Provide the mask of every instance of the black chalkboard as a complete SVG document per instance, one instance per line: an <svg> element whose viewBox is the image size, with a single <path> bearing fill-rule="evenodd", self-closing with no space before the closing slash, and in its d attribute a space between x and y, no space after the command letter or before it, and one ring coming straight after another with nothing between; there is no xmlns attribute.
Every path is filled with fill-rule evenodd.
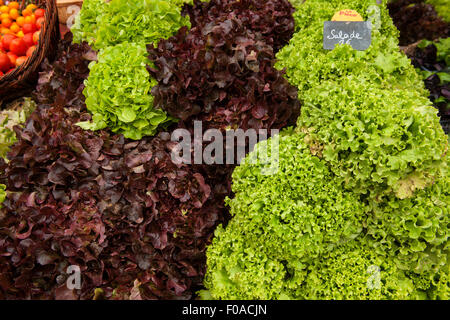
<svg viewBox="0 0 450 320"><path fill-rule="evenodd" d="M368 49L371 43L371 35L372 27L371 22L367 21L362 22L330 21L324 21L323 38L323 49L330 50L334 49L337 44L349 44L356 50L362 51Z"/></svg>

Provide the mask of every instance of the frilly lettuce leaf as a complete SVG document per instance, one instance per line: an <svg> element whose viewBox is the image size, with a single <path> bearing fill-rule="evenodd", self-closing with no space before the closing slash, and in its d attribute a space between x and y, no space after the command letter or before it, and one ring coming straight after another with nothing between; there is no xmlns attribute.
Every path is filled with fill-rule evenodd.
<svg viewBox="0 0 450 320"><path fill-rule="evenodd" d="M84 41L88 42L89 44L93 44L96 38L97 26L97 19L103 15L105 11L106 7L105 0L83 0L82 8L79 13L75 19L75 24L71 27L71 31L73 34L73 43L80 43Z"/></svg>
<svg viewBox="0 0 450 320"><path fill-rule="evenodd" d="M84 40L92 44L94 49L98 50L124 42L143 42L146 44L156 44L162 38L168 38L178 30L181 26L190 26L189 18L181 15L181 6L185 1L149 0L132 1L120 0L115 0L105 3L101 0L88 0L84 2L83 7L72 29L76 41Z"/></svg>
<svg viewBox="0 0 450 320"><path fill-rule="evenodd" d="M436 109L432 108L421 77L414 69L404 54L399 51L397 38L398 34L389 16L385 4L378 6L375 1L343 0L324 1L316 0L299 5L295 14L297 32L289 44L277 54L279 68L285 68L288 81L299 88L299 98L304 104L298 123L299 130L309 130L308 143L320 146L323 150L323 155L336 175L341 176L347 187L376 197L383 193L396 193L399 198L410 197L416 189L422 189L433 181L442 169L442 159L448 149L448 140L439 124ZM367 51L355 51L349 45L339 46L333 50L323 50L322 45L323 21L329 20L336 10L354 8L366 19L374 18L382 22L372 31L372 44ZM411 184L411 175L416 178ZM376 6L378 10L368 10Z"/></svg>
<svg viewBox="0 0 450 320"><path fill-rule="evenodd" d="M319 144L323 150L323 156L334 173L341 178L345 187L351 190L376 197L381 194L394 192L399 198L411 197L416 190L431 184L446 166L443 159L448 149L448 140L440 125L436 110L426 98L414 91L396 88L395 82L389 91L366 80L349 76L338 81L324 81L319 85L304 92L304 105L298 123L298 131L308 129L308 145Z"/></svg>
<svg viewBox="0 0 450 320"><path fill-rule="evenodd" d="M155 135L158 127L172 120L162 110L153 108L153 97L151 93L152 87L156 85L156 80L150 77L147 71L146 66L149 62L146 56L146 49L144 44L138 44L125 42L115 46L107 48L99 52L98 61L90 64L90 76L85 82L86 86L83 93L86 98L86 106L92 114L92 121L77 124L87 130L98 130L108 127L114 132L121 133L127 138L138 140L145 136Z"/></svg>
<svg viewBox="0 0 450 320"><path fill-rule="evenodd" d="M450 191L448 181L443 179L437 184L418 193L414 199L400 200L394 196L381 203L363 201L356 193L345 191L336 176L328 169L325 161L311 155L310 148L303 142L305 135L285 131L279 136L258 144L256 148L233 173L233 190L236 194L235 198L228 200L233 218L226 228L220 226L215 233L215 239L207 251L208 265L205 283L208 291L200 293L203 299L430 299L447 299L449 290L448 273L448 229L449 221L448 208ZM256 153L269 151L275 140L279 145L279 168L274 175L262 175L267 164L263 161L255 161Z"/></svg>
<svg viewBox="0 0 450 320"><path fill-rule="evenodd" d="M8 109L0 111L0 156L6 160L6 155L9 151L10 147L16 140L16 135L13 129L14 126L19 125L25 122L27 118L32 112L35 109L36 105L30 98L26 98L23 100L15 102L11 109Z"/></svg>

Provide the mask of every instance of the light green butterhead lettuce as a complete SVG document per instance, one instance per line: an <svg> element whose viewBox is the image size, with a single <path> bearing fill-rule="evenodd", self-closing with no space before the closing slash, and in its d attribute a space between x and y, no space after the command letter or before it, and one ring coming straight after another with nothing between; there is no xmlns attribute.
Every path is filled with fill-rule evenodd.
<svg viewBox="0 0 450 320"><path fill-rule="evenodd" d="M76 41L88 41L94 49L99 50L98 62L93 62L90 66L90 75L86 82L84 93L88 110L92 113L92 121L77 124L87 130L100 130L108 127L114 132L123 134L127 138L138 140L145 136L150 136L156 133L159 126L174 120L168 117L165 112L153 108L153 97L150 90L158 83L147 72L146 67L149 63L147 56L146 45L156 45L160 39L167 39L183 26L190 26L189 18L181 16L181 6L185 1L151 0L132 1L114 0L107 2L100 0L87 0L84 4L76 24L72 30Z"/></svg>
<svg viewBox="0 0 450 320"><path fill-rule="evenodd" d="M89 67L91 72L85 83L84 93L88 110L92 113L92 121L77 124L87 130L99 130L108 127L114 132L123 134L127 138L138 140L145 136L155 135L159 126L171 121L164 111L154 108L151 92L152 87L156 85L156 80L150 78L146 68L148 63L147 52L144 44L140 44L124 42L118 45L106 48L99 53L97 62L92 62Z"/></svg>

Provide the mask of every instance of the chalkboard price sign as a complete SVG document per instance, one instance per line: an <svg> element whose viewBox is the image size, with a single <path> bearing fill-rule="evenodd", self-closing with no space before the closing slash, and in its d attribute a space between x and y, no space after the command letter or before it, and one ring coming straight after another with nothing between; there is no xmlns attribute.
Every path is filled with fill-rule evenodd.
<svg viewBox="0 0 450 320"><path fill-rule="evenodd" d="M359 22L337 21L324 21L323 38L323 47L327 50L333 50L337 44L349 44L356 50L362 51L366 50L370 47L372 26L370 21Z"/></svg>

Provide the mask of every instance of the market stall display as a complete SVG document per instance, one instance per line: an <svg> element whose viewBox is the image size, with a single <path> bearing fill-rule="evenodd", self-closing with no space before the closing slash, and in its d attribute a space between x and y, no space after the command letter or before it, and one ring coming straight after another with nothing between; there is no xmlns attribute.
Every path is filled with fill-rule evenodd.
<svg viewBox="0 0 450 320"><path fill-rule="evenodd" d="M6 73L0 80L0 100L17 99L0 111L0 299L79 299L83 300L200 299L447 299L450 291L448 242L450 211L449 140L443 129L448 118L448 24L424 1L332 0L110 0L85 0L70 32L55 40L58 13L54 1L42 1L35 4L5 2L5 29L11 16L19 27L13 36L23 43L42 25L40 39L29 59L11 70L11 53L23 48L10 47L12 22L2 40ZM349 19L368 27L368 46L358 50L347 44L324 49L324 22ZM21 71L30 75L25 84L33 90L11 90L13 84L22 79ZM19 26L20 14L29 20L44 13L43 20ZM180 161L179 132L189 144ZM251 133L260 138L253 147ZM74 286L72 269L79 278ZM411 24L421 29L411 33ZM354 31L351 39L362 36Z"/></svg>

